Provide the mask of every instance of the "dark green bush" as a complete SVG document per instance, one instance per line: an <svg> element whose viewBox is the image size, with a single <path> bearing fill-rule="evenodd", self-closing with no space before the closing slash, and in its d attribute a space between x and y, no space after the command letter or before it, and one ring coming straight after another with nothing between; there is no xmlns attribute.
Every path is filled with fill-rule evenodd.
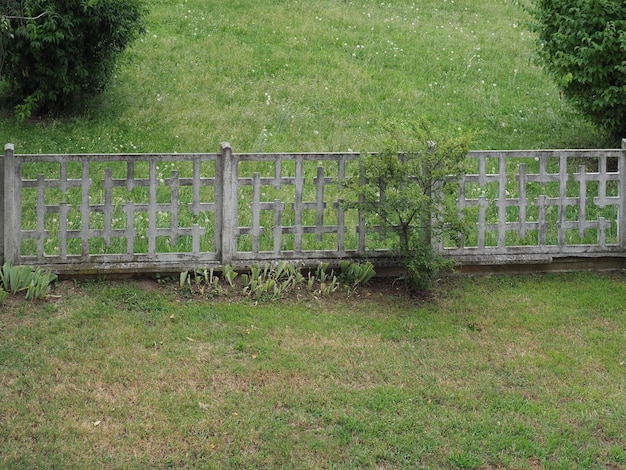
<svg viewBox="0 0 626 470"><path fill-rule="evenodd" d="M115 69L116 58L143 30L145 8L140 0L0 0L0 13L3 27L0 31L0 54L4 53L4 62L0 72L4 93L15 104L18 115L22 120L39 111L54 111L70 107L79 99L99 93L105 88Z"/></svg>
<svg viewBox="0 0 626 470"><path fill-rule="evenodd" d="M538 55L542 64L562 89L565 96L585 115L616 137L626 137L626 0L528 0L528 8L534 20L531 28L539 34Z"/></svg>

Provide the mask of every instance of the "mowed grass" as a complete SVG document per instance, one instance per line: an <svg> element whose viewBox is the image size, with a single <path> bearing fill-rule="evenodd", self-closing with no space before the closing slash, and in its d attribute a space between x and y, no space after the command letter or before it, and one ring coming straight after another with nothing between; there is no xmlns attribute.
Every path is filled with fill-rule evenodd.
<svg viewBox="0 0 626 470"><path fill-rule="evenodd" d="M41 117L19 124L5 108L0 114L0 141L15 143L17 153L128 152L216 152L221 141L229 141L236 152L341 151L376 151L381 149L381 124L388 118L405 119L425 117L437 127L455 133L472 133L474 149L605 147L616 145L583 120L561 99L557 88L533 62L534 36L524 27L527 19L514 0L334 1L269 0L264 2L199 0L146 0L150 10L146 34L124 54L110 89L74 113L61 118Z"/></svg>
<svg viewBox="0 0 626 470"><path fill-rule="evenodd" d="M57 297L35 304L10 300L0 314L0 468L289 468L584 469L617 469L626 467L626 323L625 318L626 276L585 274L446 279L429 302L404 296L394 287L361 290L359 296L294 299L257 304L232 298L210 301L181 297L174 289L147 282L63 284L53 292Z"/></svg>

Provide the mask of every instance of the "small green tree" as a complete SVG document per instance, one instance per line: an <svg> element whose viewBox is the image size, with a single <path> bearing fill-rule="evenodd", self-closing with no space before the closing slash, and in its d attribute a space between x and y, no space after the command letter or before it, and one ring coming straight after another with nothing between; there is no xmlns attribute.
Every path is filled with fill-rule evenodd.
<svg viewBox="0 0 626 470"><path fill-rule="evenodd" d="M0 69L0 79L3 83L3 94L15 104L18 115L22 120L41 110L54 110L67 108L80 98L102 92L114 73L117 56L143 31L145 8L141 0L0 0L0 64L4 60Z"/></svg>
<svg viewBox="0 0 626 470"><path fill-rule="evenodd" d="M524 0L533 20L531 27L538 35L538 53L539 61L562 89L564 94L582 113L616 137L626 137L626 2L622 0Z"/></svg>
<svg viewBox="0 0 626 470"><path fill-rule="evenodd" d="M456 205L458 177L466 170L469 140L466 136L452 137L431 128L425 120L408 122L390 122L383 127L386 133L384 151L377 154L361 154L360 159L360 172L345 182L345 207L360 210L370 225L380 225L384 235L391 232L397 235L397 251L408 270L411 280L416 287L427 288L432 278L443 269L448 267L448 263L437 254L433 246L434 241L447 234L454 237L465 231L464 219Z"/></svg>

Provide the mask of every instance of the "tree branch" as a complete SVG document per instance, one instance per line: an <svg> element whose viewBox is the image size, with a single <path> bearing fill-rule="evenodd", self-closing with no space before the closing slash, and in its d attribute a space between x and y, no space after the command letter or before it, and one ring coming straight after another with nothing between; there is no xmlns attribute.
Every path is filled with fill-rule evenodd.
<svg viewBox="0 0 626 470"><path fill-rule="evenodd" d="M46 15L46 14L53 13L50 11L44 11L44 12L34 17L13 16L9 15L2 15L3 17L7 19L24 20L31 21L36 20Z"/></svg>

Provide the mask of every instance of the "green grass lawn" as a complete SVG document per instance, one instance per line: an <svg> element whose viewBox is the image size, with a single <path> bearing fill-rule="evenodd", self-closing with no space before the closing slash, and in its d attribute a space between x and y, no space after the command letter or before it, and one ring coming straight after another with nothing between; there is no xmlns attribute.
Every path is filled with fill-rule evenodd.
<svg viewBox="0 0 626 470"><path fill-rule="evenodd" d="M589 274L447 279L428 302L406 296L394 286L364 289L349 299L343 294L317 299L308 294L274 303L257 303L230 297L212 301L182 297L175 289L150 282L61 284L47 301L27 303L12 297L0 313L0 468L319 468L616 469L626 467L624 424L626 420L626 276Z"/></svg>
<svg viewBox="0 0 626 470"><path fill-rule="evenodd" d="M86 104L80 111L64 118L42 118L19 124L8 109L0 111L0 142L14 142L17 153L120 152L215 152L222 141L230 141L235 152L256 152L381 150L380 124L388 118L411 119L422 115L444 130L474 133L473 149L605 147L616 145L605 140L561 99L558 90L532 61L535 38L525 27L526 18L514 0L335 1L269 0L263 2L199 0L147 0L150 10L147 32L122 58L114 80L106 93Z"/></svg>

